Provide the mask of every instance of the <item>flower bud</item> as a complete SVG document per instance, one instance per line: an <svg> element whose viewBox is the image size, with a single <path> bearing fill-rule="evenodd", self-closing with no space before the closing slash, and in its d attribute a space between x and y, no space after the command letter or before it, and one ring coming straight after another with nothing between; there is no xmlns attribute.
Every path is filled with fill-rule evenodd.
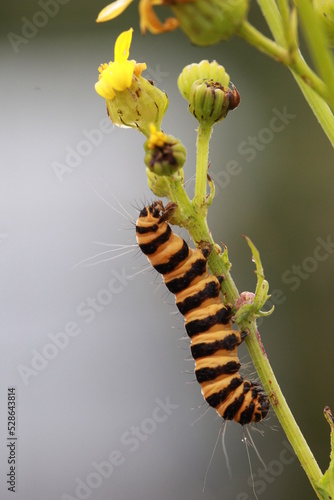
<svg viewBox="0 0 334 500"><path fill-rule="evenodd" d="M181 93L184 98L188 100L189 98L191 88L194 82L198 80L213 80L220 83L222 85L228 87L230 80L230 78L226 71L224 67L220 65L215 61L210 62L206 60L203 60L199 63L194 63L186 66L181 73L178 78L178 86Z"/></svg>
<svg viewBox="0 0 334 500"><path fill-rule="evenodd" d="M145 152L146 154L144 160L149 170L158 176L170 176L176 173L184 165L186 158L186 150L182 143L177 139L170 135L167 135L162 132L157 130L155 126L151 124L151 133L144 145Z"/></svg>
<svg viewBox="0 0 334 500"><path fill-rule="evenodd" d="M131 86L122 91L114 90L115 96L112 100L106 100L107 106L108 114L113 123L120 127L131 127L137 129L147 137L150 135L150 124L153 124L160 129L162 120L168 108L168 98L166 93L155 87L154 83L140 76L138 77L134 73Z"/></svg>
<svg viewBox="0 0 334 500"><path fill-rule="evenodd" d="M201 124L212 125L226 117L228 111L232 110L238 106L240 102L240 95L235 86L231 89L228 87L230 79L223 66L219 65L216 61L210 63L206 60L196 64L192 64L185 67L177 80L180 92L189 102L189 110L199 122Z"/></svg>
<svg viewBox="0 0 334 500"><path fill-rule="evenodd" d="M334 0L313 0L314 8L323 25L325 31L328 39L328 45L334 48Z"/></svg>
<svg viewBox="0 0 334 500"><path fill-rule="evenodd" d="M193 2L175 2L170 5L178 20L180 28L184 31L193 44L204 46L212 45L220 41L226 40L236 33L239 26L246 18L249 6L249 0L197 0Z"/></svg>
<svg viewBox="0 0 334 500"><path fill-rule="evenodd" d="M158 197L164 197L171 198L171 192L170 190L171 186L170 181L170 177L158 175L156 174L147 167L146 170L148 181L148 185L151 191ZM173 181L178 180L183 186L184 182L184 171L181 167L173 176Z"/></svg>
<svg viewBox="0 0 334 500"><path fill-rule="evenodd" d="M255 295L253 292L245 291L240 294L240 297L237 298L235 302L235 306L237 310L241 308L243 306L247 304L248 305L252 305L254 301Z"/></svg>
<svg viewBox="0 0 334 500"><path fill-rule="evenodd" d="M201 124L214 124L225 118L230 110L232 110L238 106L240 102L240 95L234 86L232 90L212 80L206 80L206 81L193 84L190 92L189 101L189 110Z"/></svg>

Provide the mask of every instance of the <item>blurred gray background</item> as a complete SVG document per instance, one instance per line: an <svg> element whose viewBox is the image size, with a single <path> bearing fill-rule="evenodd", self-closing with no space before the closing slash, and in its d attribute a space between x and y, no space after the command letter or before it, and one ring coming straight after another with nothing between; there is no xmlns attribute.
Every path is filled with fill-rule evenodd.
<svg viewBox="0 0 334 500"><path fill-rule="evenodd" d="M322 415L325 404L334 407L332 303L334 296L333 208L334 170L332 149L288 71L237 39L207 49L192 46L181 31L156 37L140 35L136 2L115 22L98 25L93 22L105 1L69 0L45 18L38 1L14 1L1 3L1 196L0 240L1 282L0 496L4 499L14 498L7 490L7 386L17 386L17 500L157 500L254 499L242 427L229 422L224 438L232 475L230 479L220 440L209 469L203 494L204 479L221 424L213 409L208 412L194 378L181 316L175 314L174 298L166 292L157 273L144 270L148 263L135 247L134 221L142 204L155 198L147 187L143 159L143 136L134 131L106 127L105 103L93 90L99 64L113 59L114 42L120 31L135 27L130 57L148 64L148 74L170 97L170 106L163 123L164 130L180 138L188 148L187 180L194 174L196 123L177 89L176 78L186 64L212 58L224 65L241 95L241 106L215 129L210 148L211 170L218 191L208 219L216 241L227 244L238 290L255 290L254 264L242 235L249 235L260 251L267 279L275 292L276 310L261 326L262 339L285 396L322 469L327 468L329 453L329 428ZM267 474L253 449L249 450L257 495L261 499L314 499L314 494L297 460L287 448L285 437L273 412L267 420L250 432L268 469ZM259 27L263 21L255 8L250 16ZM246 365L250 358L242 345L239 356ZM59 178L54 170L61 164L68 168ZM124 250L96 255L117 248L105 245L125 245ZM285 110L285 122L272 120ZM132 250L114 261L104 259ZM29 28L26 20L40 25ZM246 372L255 378L251 365Z"/></svg>

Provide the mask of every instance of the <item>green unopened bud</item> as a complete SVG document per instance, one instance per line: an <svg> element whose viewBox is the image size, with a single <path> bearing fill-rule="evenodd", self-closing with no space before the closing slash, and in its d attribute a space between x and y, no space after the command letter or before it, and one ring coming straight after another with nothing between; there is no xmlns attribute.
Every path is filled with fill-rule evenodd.
<svg viewBox="0 0 334 500"><path fill-rule="evenodd" d="M249 0L197 0L193 2L175 2L171 7L177 18L180 24L180 27L194 44L204 46L211 45L229 38L235 34L239 26L246 18L249 6Z"/></svg>
<svg viewBox="0 0 334 500"><path fill-rule="evenodd" d="M193 83L199 80L213 80L220 83L222 85L228 87L230 80L230 78L224 67L220 65L215 61L210 62L206 60L203 60L199 63L194 63L186 66L181 73L178 78L178 86L181 93L185 99L189 100L190 91Z"/></svg>
<svg viewBox="0 0 334 500"><path fill-rule="evenodd" d="M334 0L313 0L314 8L322 23L328 39L329 46L334 47Z"/></svg>
<svg viewBox="0 0 334 500"><path fill-rule="evenodd" d="M230 79L223 66L219 65L216 61L210 63L205 60L197 64L192 64L185 67L179 76L178 81L178 86L181 93L189 102L189 110L201 124L212 125L226 117L228 111L235 109L240 104L240 95L235 86L231 89L228 87Z"/></svg>
<svg viewBox="0 0 334 500"><path fill-rule="evenodd" d="M189 101L189 110L201 124L214 124L225 118L230 110L236 109L240 102L240 95L236 88L231 89L223 86L213 80L206 80L206 81L193 84L190 92Z"/></svg>
<svg viewBox="0 0 334 500"><path fill-rule="evenodd" d="M151 191L158 197L164 197L171 198L171 176L166 176L158 175L150 170L148 167L146 170L148 181L148 185ZM181 167L173 176L173 180L181 182L182 186L184 183L184 172Z"/></svg>
<svg viewBox="0 0 334 500"><path fill-rule="evenodd" d="M162 132L157 130L155 126L151 124L151 133L144 145L145 152L146 154L144 160L147 167L154 173L159 176L169 176L174 174L184 165L186 158L186 150L180 140L170 135L167 135Z"/></svg>
<svg viewBox="0 0 334 500"><path fill-rule="evenodd" d="M192 85L189 97L189 110L199 122L201 124L213 125L218 122L226 118L228 112L237 107L240 102L240 95L236 88L231 89L220 84L212 80L205 80L204 82L198 81Z"/></svg>
<svg viewBox="0 0 334 500"><path fill-rule="evenodd" d="M140 76L133 75L132 83L130 87L120 91L114 90L115 98L106 101L107 105L108 114L113 123L120 127L127 127L136 128L147 137L150 135L150 125L153 124L160 130L162 120L168 108L168 98L166 94L155 86L152 82Z"/></svg>

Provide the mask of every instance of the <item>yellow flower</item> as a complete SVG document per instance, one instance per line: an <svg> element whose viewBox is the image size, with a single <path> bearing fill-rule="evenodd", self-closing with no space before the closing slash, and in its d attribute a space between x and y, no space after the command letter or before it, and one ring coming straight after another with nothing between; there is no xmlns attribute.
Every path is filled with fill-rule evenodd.
<svg viewBox="0 0 334 500"><path fill-rule="evenodd" d="M148 140L147 145L149 149L160 148L161 148L166 144L167 140L167 136L161 131L157 130L157 129L154 124L150 124L150 135Z"/></svg>
<svg viewBox="0 0 334 500"><path fill-rule="evenodd" d="M144 35L147 30L154 34L157 34L174 30L178 27L179 23L177 19L172 17L168 18L163 22L160 21L153 10L153 6L158 5L175 4L175 0L171 1L172 0L139 0L139 5L140 25L141 31ZM133 0L117 0L108 5L100 12L96 21L99 22L103 22L111 20L118 16L131 4ZM185 3L192 2L195 0L177 0L177 3Z"/></svg>
<svg viewBox="0 0 334 500"><path fill-rule="evenodd" d="M153 124L159 131L162 119L168 107L168 98L166 94L155 86L153 80L148 80L141 76L142 71L146 70L146 63L137 63L133 60L128 60L133 30L132 28L120 34L115 43L115 61L108 64L102 64L99 68L99 80L95 85L96 92L106 100L108 116L114 124L120 127L129 127L137 129L147 137L150 135L150 124Z"/></svg>
<svg viewBox="0 0 334 500"><path fill-rule="evenodd" d="M99 95L108 100L114 99L115 95L115 91L123 91L131 86L134 74L139 77L146 68L146 63L137 63L133 60L128 60L130 47L132 39L132 34L133 30L131 27L129 30L124 32L119 35L116 41L114 51L114 62L101 64L99 68L99 79L95 86L95 90Z"/></svg>

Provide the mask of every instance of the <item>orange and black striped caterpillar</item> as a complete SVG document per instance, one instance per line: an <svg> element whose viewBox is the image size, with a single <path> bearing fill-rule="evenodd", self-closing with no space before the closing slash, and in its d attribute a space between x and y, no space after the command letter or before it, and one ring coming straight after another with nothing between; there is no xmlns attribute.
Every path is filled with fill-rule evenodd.
<svg viewBox="0 0 334 500"><path fill-rule="evenodd" d="M206 259L209 251L198 249L191 249L185 241L173 232L166 221L167 211L159 200L141 210L136 225L137 243L151 264L162 276L169 291L175 295L177 307L185 319L185 327L191 342L191 352L195 362L195 375L202 388L202 394L209 405L213 407L222 418L236 421L242 425L261 421L269 412L269 400L260 385L243 379L239 374L240 364L237 354L237 348L247 336L247 332L239 332L231 328L231 310L223 304L220 291L222 278L209 274Z"/></svg>

